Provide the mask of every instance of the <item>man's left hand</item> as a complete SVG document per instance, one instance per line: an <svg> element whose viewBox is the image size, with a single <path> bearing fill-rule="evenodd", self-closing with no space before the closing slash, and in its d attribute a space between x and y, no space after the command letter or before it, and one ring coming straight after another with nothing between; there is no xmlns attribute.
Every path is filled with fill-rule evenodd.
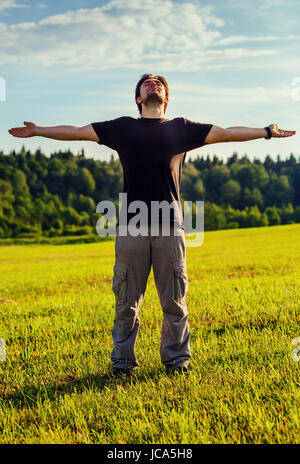
<svg viewBox="0 0 300 464"><path fill-rule="evenodd" d="M272 132L272 137L278 137L276 138L283 137L288 137L292 136L296 134L296 131L285 130L279 129L277 124L271 124L269 126Z"/></svg>

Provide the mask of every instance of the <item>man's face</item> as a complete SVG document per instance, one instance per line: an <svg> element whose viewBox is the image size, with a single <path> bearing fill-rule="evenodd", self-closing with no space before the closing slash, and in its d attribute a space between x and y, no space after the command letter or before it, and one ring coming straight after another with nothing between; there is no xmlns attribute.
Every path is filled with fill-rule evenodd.
<svg viewBox="0 0 300 464"><path fill-rule="evenodd" d="M140 97L137 97L137 103L142 103L146 105L146 107L149 103L156 102L162 104L167 101L165 89L164 85L157 79L148 79L144 81L140 88Z"/></svg>

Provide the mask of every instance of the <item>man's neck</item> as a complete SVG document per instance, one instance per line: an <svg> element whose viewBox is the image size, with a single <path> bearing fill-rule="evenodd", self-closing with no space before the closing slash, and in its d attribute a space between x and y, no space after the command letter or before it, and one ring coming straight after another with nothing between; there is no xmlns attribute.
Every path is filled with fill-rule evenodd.
<svg viewBox="0 0 300 464"><path fill-rule="evenodd" d="M142 105L142 115L140 115L144 118L155 118L159 119L164 118L164 107L163 105L159 106L148 106Z"/></svg>

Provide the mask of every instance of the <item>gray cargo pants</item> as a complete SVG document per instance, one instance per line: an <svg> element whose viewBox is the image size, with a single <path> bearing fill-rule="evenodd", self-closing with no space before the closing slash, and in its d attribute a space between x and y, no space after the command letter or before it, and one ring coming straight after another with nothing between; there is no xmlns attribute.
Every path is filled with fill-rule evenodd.
<svg viewBox="0 0 300 464"><path fill-rule="evenodd" d="M186 270L186 259L184 230L180 229L180 236L174 236L172 227L170 236L162 236L161 231L159 236L154 236L150 233L146 236L120 236L118 226L115 244L115 261L113 281L113 290L116 302L115 309L115 318L112 333L114 346L111 356L114 368L126 368L139 366L134 350L140 323L139 318L139 309L143 300L150 271L152 264L155 282L163 312L163 321L161 335L160 354L162 363L166 366L178 367L187 365L191 356L190 341L190 335L186 302L186 295L188 288L188 280Z"/></svg>

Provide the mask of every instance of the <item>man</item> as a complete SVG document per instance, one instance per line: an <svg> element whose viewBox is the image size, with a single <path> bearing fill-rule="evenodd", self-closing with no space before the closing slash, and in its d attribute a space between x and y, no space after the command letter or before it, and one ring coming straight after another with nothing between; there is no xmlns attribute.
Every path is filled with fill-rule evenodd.
<svg viewBox="0 0 300 464"><path fill-rule="evenodd" d="M294 135L295 131L280 130L276 123L264 128L232 127L226 129L210 124L197 123L184 118L166 119L165 114L169 99L169 90L167 82L161 75L144 74L136 85L135 99L141 118L123 117L108 121L94 123L81 127L66 126L48 127L40 127L30 122L24 122L25 127L14 128L9 131L13 136L20 137L40 136L62 140L88 140L103 144L117 151L124 171L124 190L127 194L128 206L127 225L132 219L129 205L136 201L143 201L150 209L153 202L165 202L174 204L175 208L169 218L170 234L167 236L161 233L153 234L150 228L152 217L148 216L148 233L135 236L128 233L124 235L120 234L120 221L117 229L113 285L116 301L114 326L112 331L114 346L111 356L115 375L131 374L139 365L135 355L135 343L139 328L139 311L144 295L149 274L152 266L157 290L163 311L163 322L161 336L160 355L168 373L188 373L188 363L191 356L190 339L186 301L188 282L186 271L186 260L184 226L180 209L175 207L179 204L179 189L182 169L187 151L209 144L234 141L246 141L260 138L287 137ZM158 225L163 224L162 218L158 218Z"/></svg>

